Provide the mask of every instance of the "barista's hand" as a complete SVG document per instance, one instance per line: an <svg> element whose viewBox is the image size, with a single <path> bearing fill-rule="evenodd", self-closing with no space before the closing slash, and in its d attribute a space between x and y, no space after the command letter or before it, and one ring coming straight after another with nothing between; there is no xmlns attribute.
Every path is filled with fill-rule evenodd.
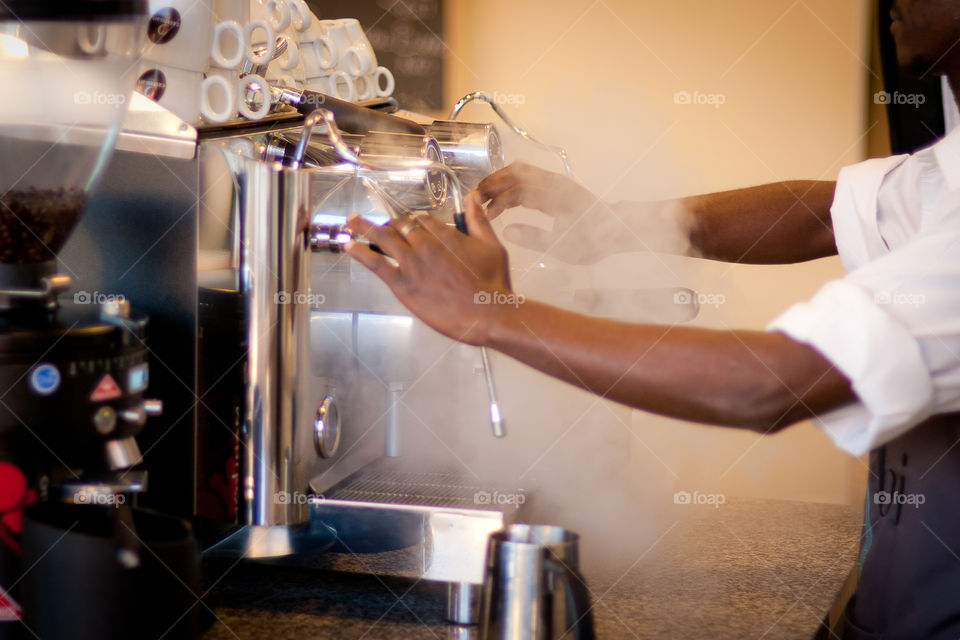
<svg viewBox="0 0 960 640"><path fill-rule="evenodd" d="M585 188L565 176L547 171L524 163L516 163L490 175L479 184L475 192L481 202L487 202L487 216L491 219L496 218L507 209L522 206L549 214L554 218L552 229L548 230L526 224L512 224L505 227L503 234L505 239L525 247L550 254L568 263L589 264L605 257L602 247L606 242L604 229L616 223L606 206Z"/></svg>
<svg viewBox="0 0 960 640"><path fill-rule="evenodd" d="M428 216L407 217L379 227L354 214L348 218L348 227L356 234L361 234L395 260L396 265L383 256L353 241L347 245L346 252L380 277L407 308L432 328L456 340L476 345L483 344L491 322L505 305L491 304L499 294L510 294L508 256L485 216L474 193L465 199L468 236L445 224Z"/></svg>

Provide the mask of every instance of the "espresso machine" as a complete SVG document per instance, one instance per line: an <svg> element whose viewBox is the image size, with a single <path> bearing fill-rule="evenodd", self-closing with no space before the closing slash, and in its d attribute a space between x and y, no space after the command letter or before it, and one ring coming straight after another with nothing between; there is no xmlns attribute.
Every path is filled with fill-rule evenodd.
<svg viewBox="0 0 960 640"><path fill-rule="evenodd" d="M223 123L187 122L145 96L133 93L111 162L104 161L100 188L59 257L71 270L75 289L94 298L107 294L150 318L150 337L142 353L150 365L150 390L163 400L163 410L138 437L151 485L138 504L191 519L206 555L266 562L290 561L341 570L403 575L449 583L448 617L455 622L475 622L478 589L483 580L488 535L521 516L530 496L521 488L469 472L435 435L469 411L490 439L503 427L488 360L475 349L446 340L411 317L380 282L343 254L346 214L355 211L378 223L408 215L430 215L457 225L465 192L504 164L501 140L494 124L401 117L391 97L349 103L294 87L262 83L241 97L272 108L259 120L236 118ZM372 569L358 557L386 551L406 552L404 566ZM262 65L241 71L262 78L272 74Z"/></svg>

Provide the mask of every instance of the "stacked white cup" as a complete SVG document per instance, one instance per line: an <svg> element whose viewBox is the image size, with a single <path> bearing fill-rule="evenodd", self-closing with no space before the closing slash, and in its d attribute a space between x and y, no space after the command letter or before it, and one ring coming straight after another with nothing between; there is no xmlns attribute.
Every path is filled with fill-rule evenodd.
<svg viewBox="0 0 960 640"><path fill-rule="evenodd" d="M312 13L304 0L148 0L151 17L147 30L147 40L138 74L138 89L186 121L220 123L236 118L238 113L248 119L262 119L270 110L268 80L285 86L309 89L347 101L391 96L396 82L389 70L377 64L376 56L358 21L354 19L322 20ZM279 36L286 40L286 51L268 65L267 78L250 74L240 77L244 64L259 65L272 61Z"/></svg>
<svg viewBox="0 0 960 640"><path fill-rule="evenodd" d="M267 21L251 20L251 8L248 0L216 0L212 3L193 0L149 0L150 17L147 28L147 41L139 66L138 89L185 121L198 124L202 115L204 121L218 123L235 118L238 112L249 118L263 117L269 110L269 104L249 105L243 99L249 85L261 83L260 88L267 95L266 80L258 77L240 79L240 69L247 60L255 63L270 60L275 50L275 31ZM254 51L259 44L266 44L266 51L259 55Z"/></svg>
<svg viewBox="0 0 960 640"><path fill-rule="evenodd" d="M336 21L343 27L350 44L340 60L345 63L348 72L353 76L356 88L357 99L366 100L378 97L390 97L395 87L395 81L393 75L386 67L378 66L376 55L359 22L355 19L344 19Z"/></svg>
<svg viewBox="0 0 960 640"><path fill-rule="evenodd" d="M140 92L154 100L187 122L197 122L200 115L200 87L203 81L203 73L206 69L214 16L206 4L192 0L150 0L149 9L151 17L147 26L147 41L139 64L137 88Z"/></svg>
<svg viewBox="0 0 960 640"><path fill-rule="evenodd" d="M280 28L277 33L284 38L286 45L285 52L268 67L267 80L286 87L301 89L305 87L306 77L305 63L300 37L300 33L308 28L313 20L312 15L304 0L284 0L287 11L283 13L283 19L279 21L280 11L274 7L270 15L274 17L274 25Z"/></svg>
<svg viewBox="0 0 960 640"><path fill-rule="evenodd" d="M266 79L259 75L249 74L240 79L240 69L247 64L255 65L268 64L273 58L276 51L278 27L272 8L277 2L272 0L269 13L266 6L250 0L214 0L217 16L220 21L218 27L229 25L239 25L243 34L243 54L235 66L236 57L225 60L218 57L216 47L211 52L211 66L208 72L208 79L218 75L228 80L234 87L236 113L254 121L263 117L270 111L269 86ZM250 95L259 95L259 102L247 100ZM281 0L278 5L285 8L286 4Z"/></svg>
<svg viewBox="0 0 960 640"><path fill-rule="evenodd" d="M355 90L351 76L336 69L340 56L339 50L324 28L325 21L320 20L315 14L310 13L310 20L303 20L297 33L305 72L305 88L351 102L355 99Z"/></svg>
<svg viewBox="0 0 960 640"><path fill-rule="evenodd" d="M300 48L306 74L306 88L347 101L367 100L376 97L389 97L395 88L394 78L388 69L378 66L375 54L358 21L354 19L320 20L312 14L310 24L299 30ZM303 0L287 0L294 3Z"/></svg>

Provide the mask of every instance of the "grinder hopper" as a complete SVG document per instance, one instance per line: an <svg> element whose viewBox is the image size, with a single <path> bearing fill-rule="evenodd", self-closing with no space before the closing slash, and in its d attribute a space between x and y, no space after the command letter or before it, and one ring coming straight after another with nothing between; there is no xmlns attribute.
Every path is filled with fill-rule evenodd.
<svg viewBox="0 0 960 640"><path fill-rule="evenodd" d="M8 0L0 5L0 74L9 93L0 103L0 309L40 302L54 308L56 291L69 285L69 280L56 277L56 255L66 242L86 204L88 195L105 167L125 113L135 77L132 63L139 50L144 2L131 0Z"/></svg>

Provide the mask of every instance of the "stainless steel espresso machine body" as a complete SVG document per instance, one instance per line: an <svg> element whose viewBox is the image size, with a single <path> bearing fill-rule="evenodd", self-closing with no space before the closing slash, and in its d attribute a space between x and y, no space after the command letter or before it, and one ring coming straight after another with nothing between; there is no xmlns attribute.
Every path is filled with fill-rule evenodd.
<svg viewBox="0 0 960 640"><path fill-rule="evenodd" d="M360 167L339 155L321 127L305 140L302 114L283 110L257 123L237 122L199 131L138 96L96 199L64 253L84 290L120 294L151 316L152 389L165 400L165 415L141 443L156 491L149 498L161 509L196 517L208 554L266 558L330 556L409 549L416 561L400 573L451 583L450 617L464 623L475 615L470 602L482 580L487 536L517 517L517 502L498 504L476 499L497 489L451 464L422 459L419 436L459 416L439 411L430 393L407 393L428 374L446 380L444 407L456 406L458 394L484 395L483 380L473 372L474 349L450 342L413 319L377 279L337 251L347 213L356 210L380 223L418 211L452 220L454 178L502 165L502 154L495 129L486 124L436 127L437 139L428 134L365 132L343 136ZM471 136L469 153L459 151L454 138ZM460 164L454 173L440 163L455 156ZM392 170L382 169L391 159L409 163ZM93 243L113 247L108 254L93 251ZM390 110L387 102L365 106ZM484 152L477 140L492 141ZM360 570L345 561L336 566Z"/></svg>

